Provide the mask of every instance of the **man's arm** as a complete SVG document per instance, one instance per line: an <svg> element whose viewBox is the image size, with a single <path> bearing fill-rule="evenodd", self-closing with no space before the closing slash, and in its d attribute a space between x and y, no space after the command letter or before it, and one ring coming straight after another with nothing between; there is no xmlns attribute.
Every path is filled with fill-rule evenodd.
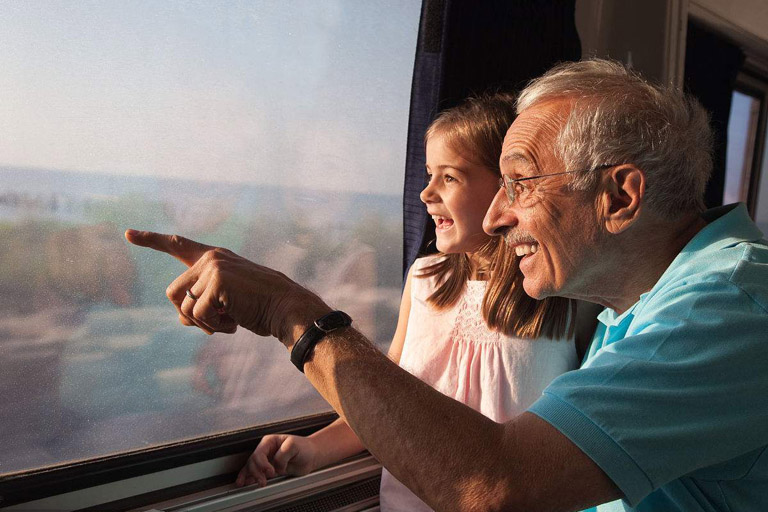
<svg viewBox="0 0 768 512"><path fill-rule="evenodd" d="M390 472L436 510L522 510L561 511L578 510L619 498L621 494L599 467L555 428L533 414L525 413L506 424L498 424L460 403L436 391L398 367L380 353L352 328L335 332L317 345L312 357L305 366L306 375L314 386L354 430L366 446Z"/></svg>
<svg viewBox="0 0 768 512"><path fill-rule="evenodd" d="M596 464L556 429L529 412L506 424L498 424L428 386L396 365L351 327L332 332L318 344L304 368L308 379L357 434L361 441L399 480L437 510L571 511L619 498L620 492ZM165 293L178 310L180 322L214 331L233 332L238 324L258 334L276 336L289 350L304 331L330 308L318 297L280 273L251 262L227 250L206 246L181 237L131 231L125 235L132 243L169 253L190 267L170 285Z"/></svg>

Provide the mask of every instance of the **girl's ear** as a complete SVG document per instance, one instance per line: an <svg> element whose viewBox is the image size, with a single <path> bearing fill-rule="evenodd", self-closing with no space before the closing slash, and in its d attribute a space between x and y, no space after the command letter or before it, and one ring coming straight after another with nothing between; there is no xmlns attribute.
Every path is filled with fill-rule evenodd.
<svg viewBox="0 0 768 512"><path fill-rule="evenodd" d="M602 191L600 197L600 212L606 230L613 234L619 234L628 228L638 217L641 210L641 206L645 191L646 182L644 172L633 165L627 164L612 168L604 175Z"/></svg>

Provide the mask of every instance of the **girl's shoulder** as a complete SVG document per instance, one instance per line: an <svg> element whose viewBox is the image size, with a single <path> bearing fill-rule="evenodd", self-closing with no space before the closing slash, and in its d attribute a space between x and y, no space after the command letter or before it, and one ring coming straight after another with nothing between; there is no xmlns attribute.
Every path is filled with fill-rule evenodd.
<svg viewBox="0 0 768 512"><path fill-rule="evenodd" d="M446 256L438 254L418 257L414 262L410 270L411 276L411 295L413 300L426 301L429 296L438 288L438 276L435 275L427 276L422 275L430 266L440 262Z"/></svg>
<svg viewBox="0 0 768 512"><path fill-rule="evenodd" d="M439 254L433 254L431 255L423 256L416 259L412 266L412 272L415 278L418 273L422 271L426 268L445 259L445 255Z"/></svg>

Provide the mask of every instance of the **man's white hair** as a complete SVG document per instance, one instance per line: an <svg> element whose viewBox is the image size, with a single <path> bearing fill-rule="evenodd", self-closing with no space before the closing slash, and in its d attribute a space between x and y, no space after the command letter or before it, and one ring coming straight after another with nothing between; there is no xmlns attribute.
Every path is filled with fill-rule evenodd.
<svg viewBox="0 0 768 512"><path fill-rule="evenodd" d="M644 171L646 178L645 204L651 210L671 218L681 213L698 212L704 209L704 191L712 169L712 136L707 113L696 99L673 87L652 84L620 63L601 59L560 64L527 85L520 95L517 104L518 113L547 100L568 99L572 100L572 110L555 144L555 153L565 164L567 170L577 171L572 186L577 189L585 189L595 185L599 173L589 171L601 165L629 163Z"/></svg>

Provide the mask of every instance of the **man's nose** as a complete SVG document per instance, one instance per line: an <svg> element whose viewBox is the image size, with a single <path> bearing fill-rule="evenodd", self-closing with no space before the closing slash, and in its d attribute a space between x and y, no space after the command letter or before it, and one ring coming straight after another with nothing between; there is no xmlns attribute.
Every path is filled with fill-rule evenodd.
<svg viewBox="0 0 768 512"><path fill-rule="evenodd" d="M517 217L510 204L504 189L500 188L494 198L484 218L483 225L484 231L489 235L494 236L501 235L509 229L515 226L518 221Z"/></svg>

